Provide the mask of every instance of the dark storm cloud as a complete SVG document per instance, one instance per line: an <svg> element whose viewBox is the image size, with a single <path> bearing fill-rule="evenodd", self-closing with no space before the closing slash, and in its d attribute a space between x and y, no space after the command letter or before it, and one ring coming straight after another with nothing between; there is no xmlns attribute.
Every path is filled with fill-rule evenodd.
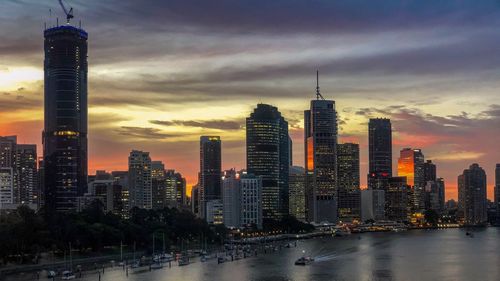
<svg viewBox="0 0 500 281"><path fill-rule="evenodd" d="M171 121L153 120L148 121L152 124L167 126L176 126L195 127L211 129L226 130L238 130L242 128L241 122L221 120L173 120Z"/></svg>

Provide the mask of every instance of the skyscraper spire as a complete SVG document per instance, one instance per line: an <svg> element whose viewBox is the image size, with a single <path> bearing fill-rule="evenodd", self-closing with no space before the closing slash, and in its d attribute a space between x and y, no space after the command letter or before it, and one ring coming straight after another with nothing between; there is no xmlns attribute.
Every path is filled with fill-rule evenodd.
<svg viewBox="0 0 500 281"><path fill-rule="evenodd" d="M320 92L319 81L319 72L317 69L317 80L316 95L317 100L324 100L324 99Z"/></svg>

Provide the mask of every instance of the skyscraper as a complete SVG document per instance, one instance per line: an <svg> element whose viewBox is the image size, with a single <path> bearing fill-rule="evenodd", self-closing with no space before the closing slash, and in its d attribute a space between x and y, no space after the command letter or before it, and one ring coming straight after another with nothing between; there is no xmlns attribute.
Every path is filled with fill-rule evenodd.
<svg viewBox="0 0 500 281"><path fill-rule="evenodd" d="M369 163L368 186L371 189L384 189L383 183L386 183L388 178L392 176L392 130L391 121L388 119L377 118L369 120Z"/></svg>
<svg viewBox="0 0 500 281"><path fill-rule="evenodd" d="M265 104L258 104L254 111L246 120L246 156L248 173L262 178L262 198L263 218L279 219L288 214L289 171L290 157L288 127L288 123L281 115L277 108L273 106Z"/></svg>
<svg viewBox="0 0 500 281"><path fill-rule="evenodd" d="M477 164L472 164L468 169L464 170L463 174L458 177L459 193L459 207L463 215L465 224L472 225L479 225L487 222L487 184L485 171Z"/></svg>
<svg viewBox="0 0 500 281"><path fill-rule="evenodd" d="M14 203L14 173L12 168L2 167L0 167L0 210L6 207L5 206L5 205L9 205Z"/></svg>
<svg viewBox="0 0 500 281"><path fill-rule="evenodd" d="M18 204L37 204L39 195L37 181L38 177L37 172L37 154L36 145L26 144L18 144L16 148L16 162L17 188L17 192L16 196Z"/></svg>
<svg viewBox="0 0 500 281"><path fill-rule="evenodd" d="M424 182L432 181L436 181L437 177L437 172L436 165L431 161L433 160L427 160L424 164Z"/></svg>
<svg viewBox="0 0 500 281"><path fill-rule="evenodd" d="M129 207L130 209L135 207L147 209L152 209L153 205L152 198L152 162L148 152L132 150L128 159L128 163L129 171L128 169L129 193Z"/></svg>
<svg viewBox="0 0 500 281"><path fill-rule="evenodd" d="M152 185L151 183L152 189L152 209L162 209L167 207L167 194L168 193L166 186L166 177L165 168L164 164L160 161L151 161L151 179Z"/></svg>
<svg viewBox="0 0 500 281"><path fill-rule="evenodd" d="M335 101L331 100L325 100L320 93L319 83L317 83L316 92L316 100L310 101L310 110L304 111L304 135L306 172L307 196L306 204L308 221L315 222L329 221L330 222L336 222L338 218L337 210L338 206L337 159L337 140L338 136L337 119L337 113L335 107Z"/></svg>
<svg viewBox="0 0 500 281"><path fill-rule="evenodd" d="M200 194L200 217L205 218L207 202L214 200L222 200L222 187L221 178L222 174L221 161L221 141L219 136L200 136L200 172L199 176Z"/></svg>
<svg viewBox="0 0 500 281"><path fill-rule="evenodd" d="M297 219L302 221L306 221L306 202L305 204L306 196L306 177L305 170L303 167L294 166L290 167L289 180L289 213Z"/></svg>
<svg viewBox="0 0 500 281"><path fill-rule="evenodd" d="M387 190L385 192L385 201L386 207L385 214L387 219L395 221L407 221L409 216L411 207L410 200L410 187L407 183L407 177L392 177L389 178Z"/></svg>
<svg viewBox="0 0 500 281"><path fill-rule="evenodd" d="M47 29L44 33L45 41L44 45L45 53L44 70L45 74L44 115L43 145L44 151L44 186L45 207L48 212L55 211L67 211L76 209L77 198L84 195L87 190L87 41L88 35L84 30L68 25Z"/></svg>
<svg viewBox="0 0 500 281"><path fill-rule="evenodd" d="M405 148L400 151L400 156L398 160L398 177L407 177L407 184L412 187L420 187L424 186L425 181L424 176L424 155L420 149Z"/></svg>
<svg viewBox="0 0 500 281"><path fill-rule="evenodd" d="M360 220L360 207L361 203L360 192L360 171L359 148L359 144L350 143L338 144L337 155L338 153L338 183L339 189L338 202L339 218L344 221Z"/></svg>

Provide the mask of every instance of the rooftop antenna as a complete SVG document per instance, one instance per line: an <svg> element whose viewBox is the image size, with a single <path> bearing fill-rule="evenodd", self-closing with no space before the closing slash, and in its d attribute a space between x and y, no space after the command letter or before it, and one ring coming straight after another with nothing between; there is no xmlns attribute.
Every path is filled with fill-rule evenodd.
<svg viewBox="0 0 500 281"><path fill-rule="evenodd" d="M320 92L319 81L319 72L317 69L317 80L316 95L317 100L324 100L324 98L321 94Z"/></svg>
<svg viewBox="0 0 500 281"><path fill-rule="evenodd" d="M62 8L65 14L66 14L67 24L69 24L71 18L74 18L73 12L73 8L71 6L69 12L64 5L63 0L59 0L60 5Z"/></svg>

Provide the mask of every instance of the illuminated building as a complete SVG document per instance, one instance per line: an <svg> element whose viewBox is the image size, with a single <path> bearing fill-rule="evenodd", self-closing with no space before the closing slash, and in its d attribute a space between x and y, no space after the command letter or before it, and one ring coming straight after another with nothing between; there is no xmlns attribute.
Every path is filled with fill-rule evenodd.
<svg viewBox="0 0 500 281"><path fill-rule="evenodd" d="M152 209L162 209L167 207L167 192L165 176L165 168L164 164L160 161L151 161L151 178L152 200Z"/></svg>
<svg viewBox="0 0 500 281"><path fill-rule="evenodd" d="M96 171L96 174L93 180L89 180L91 176L89 176L88 190L88 197L86 193L85 199L80 199L80 207L84 207L90 199L94 198L98 198L103 204L105 213L110 212L117 215L123 215L124 210L123 203L123 190L122 185L117 183L115 177L111 174L104 171Z"/></svg>
<svg viewBox="0 0 500 281"><path fill-rule="evenodd" d="M306 204L307 220L311 222L337 222L338 218L338 195L337 172L337 140L338 136L337 121L337 113L335 107L335 101L331 100L325 100L320 93L319 84L317 84L316 91L316 100L310 101L310 110L304 111L304 128L305 160L307 176L306 177Z"/></svg>
<svg viewBox="0 0 500 281"><path fill-rule="evenodd" d="M207 223L215 225L222 224L224 223L223 216L223 204L222 200L218 199L216 200L212 200L206 201L206 215L205 220L206 218Z"/></svg>
<svg viewBox="0 0 500 281"><path fill-rule="evenodd" d="M405 148L400 151L400 156L398 160L398 177L406 177L407 183L412 189L412 198L410 199L412 203L412 209L415 211L421 211L425 208L424 204L425 198L425 184L424 155L420 149Z"/></svg>
<svg viewBox="0 0 500 281"><path fill-rule="evenodd" d="M37 189L37 149L36 145L32 144L18 144L16 148L16 163L17 191L16 197L19 204L38 204L38 199L39 193Z"/></svg>
<svg viewBox="0 0 500 281"><path fill-rule="evenodd" d="M360 219L360 171L359 148L359 144L349 143L339 144L337 150L337 159L338 169L337 173L338 177L338 210L339 218L343 221L351 221Z"/></svg>
<svg viewBox="0 0 500 281"><path fill-rule="evenodd" d="M386 218L389 220L401 222L408 221L409 217L411 213L411 188L407 183L407 179L404 177L393 177L389 179L388 184L387 190L385 192L385 201L386 205L385 212Z"/></svg>
<svg viewBox="0 0 500 281"><path fill-rule="evenodd" d="M369 163L368 186L369 189L380 189L385 190L388 178L392 177L392 128L390 119L379 118L369 120Z"/></svg>
<svg viewBox="0 0 500 281"><path fill-rule="evenodd" d="M306 221L305 199L306 201L306 185L305 187L306 182L305 178L306 176L304 167L293 166L290 167L289 180L289 213L297 219L302 221Z"/></svg>
<svg viewBox="0 0 500 281"><path fill-rule="evenodd" d="M128 171L115 171L111 172L114 183L115 188L114 189L115 194L115 198L119 198L120 202L114 205L115 209L119 209L119 213L122 217L127 218L128 216L128 210L130 209L129 198L130 200L129 191L129 176Z"/></svg>
<svg viewBox="0 0 500 281"><path fill-rule="evenodd" d="M174 170L167 170L165 178L166 182L167 194L167 202L169 207L174 207L179 208L186 205L186 179L179 173Z"/></svg>
<svg viewBox="0 0 500 281"><path fill-rule="evenodd" d="M433 210L440 214L444 209L445 199L444 194L445 196L445 188L444 179L440 178L433 181L427 181L424 191L425 193L425 210Z"/></svg>
<svg viewBox="0 0 500 281"><path fill-rule="evenodd" d="M128 161L129 168L128 172L129 178L129 208L133 208L135 207L147 209L152 209L153 205L152 198L152 179L151 175L152 171L152 166L151 159L148 152L133 150L130 154Z"/></svg>
<svg viewBox="0 0 500 281"><path fill-rule="evenodd" d="M0 209L6 208L5 207L5 205L9 205L14 204L14 173L12 168L2 167L0 167Z"/></svg>
<svg viewBox="0 0 500 281"><path fill-rule="evenodd" d="M87 34L84 30L68 25L63 25L44 30L45 41L44 46L45 53L44 68L44 129L43 133L44 175L44 189L45 208L48 214L54 211L69 211L77 209L77 198L83 196L87 191L87 71Z"/></svg>
<svg viewBox="0 0 500 281"><path fill-rule="evenodd" d="M265 104L258 104L257 107L246 120L246 149L247 169L248 173L262 178L262 205L264 218L279 219L288 215L289 171L290 157L288 127L288 123L281 115L277 108L273 106Z"/></svg>
<svg viewBox="0 0 500 281"><path fill-rule="evenodd" d="M208 201L215 200L222 200L222 194L221 177L222 173L221 168L221 141L219 136L200 136L200 172L199 176L200 198L200 216L205 219L206 204Z"/></svg>
<svg viewBox="0 0 500 281"><path fill-rule="evenodd" d="M487 222L487 184L485 171L477 164L472 164L468 169L464 170L463 174L458 177L459 207L460 210L463 215L464 223L468 225L481 225Z"/></svg>

